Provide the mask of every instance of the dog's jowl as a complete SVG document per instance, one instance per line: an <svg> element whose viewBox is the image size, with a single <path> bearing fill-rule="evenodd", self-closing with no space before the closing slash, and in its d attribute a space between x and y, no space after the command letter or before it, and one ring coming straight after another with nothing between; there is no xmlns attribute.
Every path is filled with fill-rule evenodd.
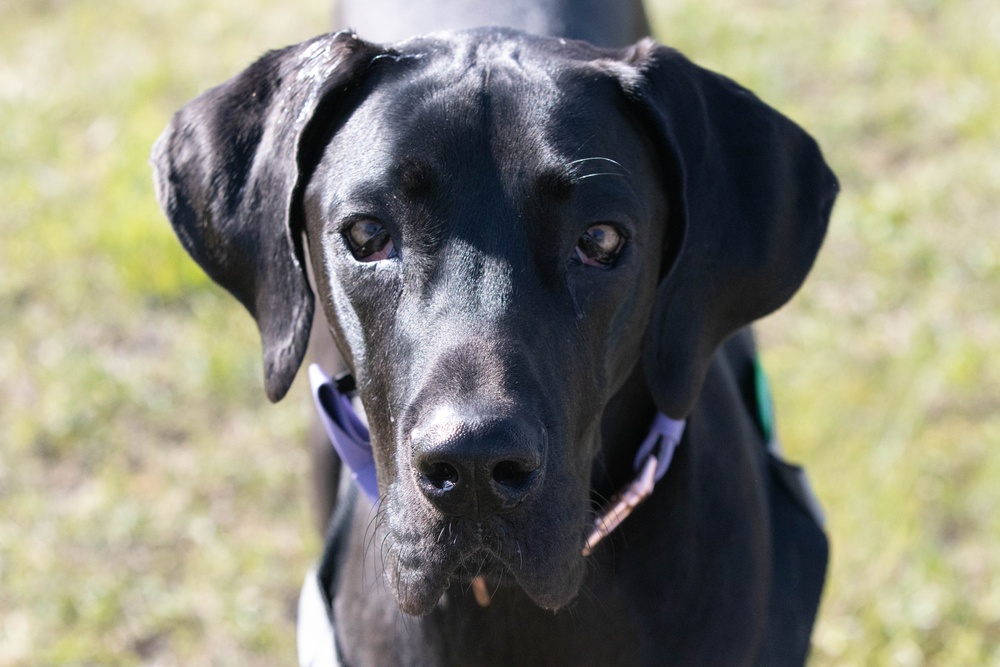
<svg viewBox="0 0 1000 667"><path fill-rule="evenodd" d="M546 36L497 27L445 32L384 44L344 31L274 52L180 109L152 151L158 197L185 248L209 275L248 307L261 332L267 395L282 399L303 361L317 299L337 348L353 376L368 424L347 429L374 466L368 495L343 483L317 574L306 582L324 631L299 636L303 665L788 665L804 663L825 572L827 545L802 472L777 458L765 389L748 324L784 304L805 280L823 238L838 184L806 132L735 83L640 35L642 13L622 2L630 26L583 23L592 8L559 23L560 7L522 2L548 23L502 21ZM349 402L327 384L316 395L324 416L355 421Z"/></svg>

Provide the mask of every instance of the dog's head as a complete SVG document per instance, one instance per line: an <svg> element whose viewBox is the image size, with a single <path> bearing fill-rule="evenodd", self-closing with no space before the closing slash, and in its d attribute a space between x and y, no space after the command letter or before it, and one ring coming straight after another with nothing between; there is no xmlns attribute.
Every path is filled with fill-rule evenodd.
<svg viewBox="0 0 1000 667"><path fill-rule="evenodd" d="M202 95L179 112L153 150L158 196L185 247L210 276L236 296L256 318L263 340L267 394L276 401L286 393L305 352L314 305L303 263L310 261L332 334L355 375L369 419L389 542L387 574L402 609L425 614L452 580L505 573L542 607L559 608L575 596L584 570L581 549L589 506L589 483L603 409L640 360L656 406L671 417L686 416L697 398L709 358L728 334L783 304L802 282L820 248L837 184L809 135L737 85L648 40L619 52L508 31L489 30L434 36L383 48L342 32L269 54L232 80Z"/></svg>

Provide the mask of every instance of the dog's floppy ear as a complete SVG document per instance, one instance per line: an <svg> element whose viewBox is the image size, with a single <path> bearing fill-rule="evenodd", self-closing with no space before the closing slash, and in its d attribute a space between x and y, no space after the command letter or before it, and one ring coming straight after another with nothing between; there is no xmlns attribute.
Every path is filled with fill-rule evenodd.
<svg viewBox="0 0 1000 667"><path fill-rule="evenodd" d="M648 122L666 168L671 207L665 265L644 346L643 361L646 378L659 410L674 418L685 417L694 407L711 357L723 340L740 328L782 306L802 284L819 250L838 188L837 179L825 163L816 142L799 127L730 79L696 66L677 52L645 39L629 49L625 59L635 67L640 77L625 84Z"/></svg>
<svg viewBox="0 0 1000 667"><path fill-rule="evenodd" d="M234 295L256 319L262 340L267 395L275 402L285 395L305 354L315 302L302 264L300 199L311 155L321 150L319 132L311 131L362 74L376 49L349 33L336 33L267 54L233 79L204 93L178 111L153 148L151 157L158 200L185 248L210 277Z"/></svg>

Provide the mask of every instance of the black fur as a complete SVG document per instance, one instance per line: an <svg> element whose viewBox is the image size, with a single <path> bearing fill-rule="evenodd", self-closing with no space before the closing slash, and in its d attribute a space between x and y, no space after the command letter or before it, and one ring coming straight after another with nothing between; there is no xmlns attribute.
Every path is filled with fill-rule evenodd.
<svg viewBox="0 0 1000 667"><path fill-rule="evenodd" d="M320 300L338 348L355 375L370 423L382 496L377 519L361 497L334 524L336 573L326 572L341 652L348 665L765 664L802 664L825 567L825 541L767 452L746 391L754 353L747 324L785 303L801 285L819 249L838 184L808 134L736 84L647 39L619 50L503 29L478 29L379 46L341 32L272 54L181 110L153 149L159 196L184 245L209 274L245 304L262 330L268 396L281 398L296 373L308 338L312 301L297 239L304 233ZM593 507L632 477L632 458L656 410L690 421L674 462L655 494L588 561L579 554ZM600 269L574 262L576 242L590 225L614 223L628 239L614 268ZM374 263L356 261L343 236L351 222L377 219L391 235L399 256ZM467 588L477 574L497 590L490 608L477 608ZM447 494L431 487L440 464L460 480Z"/></svg>

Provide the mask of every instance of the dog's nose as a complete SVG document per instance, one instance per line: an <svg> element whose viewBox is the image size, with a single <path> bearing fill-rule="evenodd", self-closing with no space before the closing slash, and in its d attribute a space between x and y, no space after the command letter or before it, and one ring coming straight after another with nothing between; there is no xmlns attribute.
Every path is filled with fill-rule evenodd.
<svg viewBox="0 0 1000 667"><path fill-rule="evenodd" d="M544 446L542 428L517 419L503 418L462 417L449 408L440 408L419 423L411 432L412 466L420 491L445 514L481 518L510 511L517 507L537 489L541 481Z"/></svg>

